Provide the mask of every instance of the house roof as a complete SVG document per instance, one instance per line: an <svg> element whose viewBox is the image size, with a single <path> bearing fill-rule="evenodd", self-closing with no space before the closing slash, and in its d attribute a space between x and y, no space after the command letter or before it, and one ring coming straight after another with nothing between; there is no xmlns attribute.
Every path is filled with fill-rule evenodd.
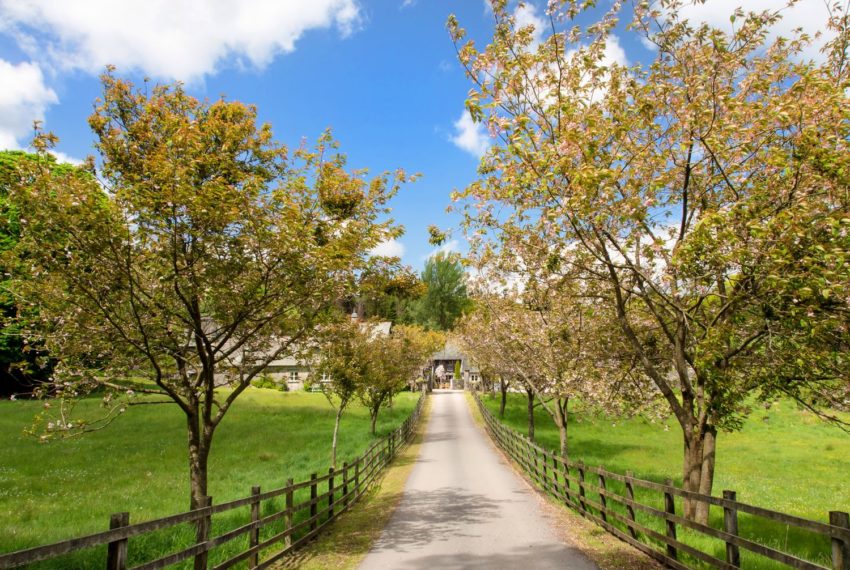
<svg viewBox="0 0 850 570"><path fill-rule="evenodd" d="M443 349L435 353L431 357L431 361L452 360L458 360L462 361L462 367L464 371L469 371L474 373L478 373L478 368L472 359L467 357L458 346L449 341L447 341Z"/></svg>

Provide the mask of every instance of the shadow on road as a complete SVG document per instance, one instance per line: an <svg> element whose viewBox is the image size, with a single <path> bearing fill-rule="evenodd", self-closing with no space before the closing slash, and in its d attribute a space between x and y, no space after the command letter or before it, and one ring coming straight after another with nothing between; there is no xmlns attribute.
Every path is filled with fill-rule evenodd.
<svg viewBox="0 0 850 570"><path fill-rule="evenodd" d="M444 431L440 432L429 433L424 440L428 443L448 441L456 440L458 436L456 433L449 431Z"/></svg>
<svg viewBox="0 0 850 570"><path fill-rule="evenodd" d="M489 555L456 553L427 555L399 562L395 568L404 569L431 569L438 568L442 570L465 569L485 569L489 570L500 569L530 568L539 569L564 569L564 548L559 545L538 545L527 547L516 547L507 552L496 553Z"/></svg>
<svg viewBox="0 0 850 570"><path fill-rule="evenodd" d="M447 488L407 497L402 509L397 510L391 524L387 526L375 551L386 550L403 551L407 549L457 537L468 537L477 536L468 533L470 527L496 516L499 509L498 503L484 495L471 493L467 490L456 488Z"/></svg>

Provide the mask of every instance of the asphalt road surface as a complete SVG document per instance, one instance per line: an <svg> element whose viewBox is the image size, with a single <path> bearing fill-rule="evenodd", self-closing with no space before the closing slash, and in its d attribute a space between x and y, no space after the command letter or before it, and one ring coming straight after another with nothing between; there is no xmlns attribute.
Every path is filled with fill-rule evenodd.
<svg viewBox="0 0 850 570"><path fill-rule="evenodd" d="M483 431L474 424L463 392L437 391L432 396L432 409L420 455L407 482L399 505L380 537L360 566L361 570L411 569L560 569L592 570L597 567L577 549L563 542L541 510L538 497L501 457Z"/></svg>

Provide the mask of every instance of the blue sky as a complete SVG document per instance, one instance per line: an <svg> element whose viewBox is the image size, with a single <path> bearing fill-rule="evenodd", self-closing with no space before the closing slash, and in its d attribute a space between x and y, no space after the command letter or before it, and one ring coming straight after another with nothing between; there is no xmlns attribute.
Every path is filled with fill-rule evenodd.
<svg viewBox="0 0 850 570"><path fill-rule="evenodd" d="M444 25L449 14L454 13L473 38L486 43L493 22L484 0L121 0L0 0L0 148L22 148L27 145L32 121L38 118L61 139L58 150L72 160L91 154L92 136L85 121L100 90L97 76L108 62L117 65L119 74L139 82L146 75L159 82L184 80L193 96L211 99L226 97L257 105L261 119L272 123L277 139L290 145L316 138L330 126L354 168L368 167L373 173L399 168L424 174L421 180L404 188L392 203L395 219L407 229L397 244L387 244L383 251L401 255L404 262L419 270L432 248L427 242L427 226L454 227L459 218L445 212L451 190L463 187L475 178L478 159L488 141L479 128L461 119L468 85ZM736 3L759 10L781 4L774 0L709 0L708 7L694 7L694 16L723 25ZM651 52L621 29L611 57L631 62L653 57ZM818 0L804 0L787 23L823 22L822 17L810 18L823 4ZM541 0L519 11L522 20L533 24L543 13L546 3ZM463 250L462 238L450 245Z"/></svg>

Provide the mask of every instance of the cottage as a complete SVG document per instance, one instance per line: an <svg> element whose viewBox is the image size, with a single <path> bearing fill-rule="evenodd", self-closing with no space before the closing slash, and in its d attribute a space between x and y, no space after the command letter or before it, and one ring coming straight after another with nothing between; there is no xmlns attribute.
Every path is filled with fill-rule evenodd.
<svg viewBox="0 0 850 570"><path fill-rule="evenodd" d="M427 372L430 388L467 389L479 381L480 377L479 369L472 359L465 356L461 350L448 340L443 349L432 355Z"/></svg>

